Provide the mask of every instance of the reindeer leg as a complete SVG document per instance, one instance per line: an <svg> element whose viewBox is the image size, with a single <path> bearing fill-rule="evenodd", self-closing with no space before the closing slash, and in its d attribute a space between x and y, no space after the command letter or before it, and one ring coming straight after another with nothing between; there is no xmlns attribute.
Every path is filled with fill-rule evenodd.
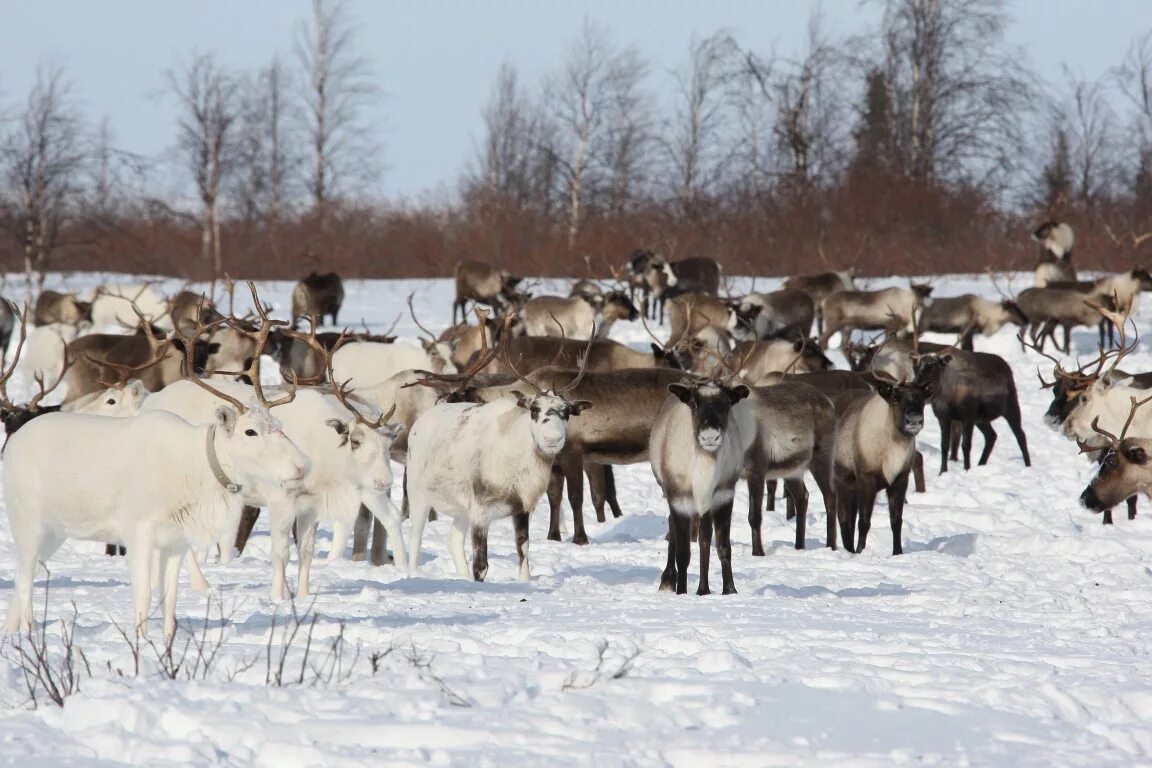
<svg viewBox="0 0 1152 768"><path fill-rule="evenodd" d="M840 531L840 537L844 547L848 552L855 553L856 499L857 492L854 486L847 483L837 483L835 492L836 516Z"/></svg>
<svg viewBox="0 0 1152 768"><path fill-rule="evenodd" d="M777 480L773 479L767 481L766 500L766 511L775 511L775 502L778 485ZM785 518L790 520L793 517L790 511Z"/></svg>
<svg viewBox="0 0 1152 768"><path fill-rule="evenodd" d="M858 538L856 552L860 553L864 551L868 534L870 530L871 520L878 491L871 482L865 482L860 484L860 490L857 496L858 532Z"/></svg>
<svg viewBox="0 0 1152 768"><path fill-rule="evenodd" d="M990 422L983 422L977 422L976 426L982 434L984 439L984 447L979 460L978 465L983 466L987 464L997 439L997 434L992 426Z"/></svg>
<svg viewBox="0 0 1152 768"><path fill-rule="evenodd" d="M750 473L747 479L749 497L748 520L751 532L752 546L752 555L760 557L765 555L762 540L762 533L761 529L763 500L761 498L765 484L763 475L758 472Z"/></svg>
<svg viewBox="0 0 1152 768"><path fill-rule="evenodd" d="M587 480L592 503L598 522L603 524L606 520L605 514L606 488L605 465L587 464L583 467Z"/></svg>
<svg viewBox="0 0 1152 768"><path fill-rule="evenodd" d="M472 530L473 558L473 579L478 582L484 582L488 569L487 549L488 537L488 530L487 525L473 525Z"/></svg>
<svg viewBox="0 0 1152 768"><path fill-rule="evenodd" d="M731 563L731 521L734 498L729 500L713 510L713 525L716 543L717 556L720 562L722 574L722 595L736 594Z"/></svg>
<svg viewBox="0 0 1152 768"><path fill-rule="evenodd" d="M623 516L622 511L619 506L616 493L616 487L614 477L614 470L612 465L604 465L605 492L607 501L612 511L614 518L619 518Z"/></svg>
<svg viewBox="0 0 1152 768"><path fill-rule="evenodd" d="M696 594L700 596L711 594L709 586L709 571L711 547L713 528L713 513L711 509L700 517L698 540L700 562L699 566L700 570L698 589Z"/></svg>
<svg viewBox="0 0 1152 768"><path fill-rule="evenodd" d="M809 499L809 495L802 477L785 480L784 486L789 502L795 506L796 518L795 549L804 550L806 541L806 531L807 511Z"/></svg>
<svg viewBox="0 0 1152 768"><path fill-rule="evenodd" d="M260 507L245 506L242 510L240 523L237 530L234 546L238 553L242 554L260 513Z"/></svg>
<svg viewBox="0 0 1152 768"><path fill-rule="evenodd" d="M940 430L941 452L941 463L940 474L947 473L951 439L951 415L945 411L943 414L938 416L938 421Z"/></svg>
<svg viewBox="0 0 1152 768"><path fill-rule="evenodd" d="M559 462L566 481L568 501L572 509L573 521L573 536L572 543L579 545L585 545L589 544L585 528L582 511L584 474L582 457L574 451L565 450L559 458Z"/></svg>
<svg viewBox="0 0 1152 768"><path fill-rule="evenodd" d="M1137 498L1135 495L1127 498L1128 516L1129 521L1137 518Z"/></svg>
<svg viewBox="0 0 1152 768"><path fill-rule="evenodd" d="M920 493L926 492L926 487L924 475L923 460L923 456L918 450L914 451L912 472L913 472L915 492Z"/></svg>
<svg viewBox="0 0 1152 768"><path fill-rule="evenodd" d="M353 529L353 551L351 561L356 562L362 561L366 558L372 523L372 515L365 505L361 503Z"/></svg>
<svg viewBox="0 0 1152 768"><path fill-rule="evenodd" d="M893 556L903 554L902 543L902 523L905 492L908 481L908 473L904 472L897 477L887 491L891 529L893 538Z"/></svg>
<svg viewBox="0 0 1152 768"><path fill-rule="evenodd" d="M564 475L558 466L554 463L552 468L547 491L550 510L550 517L549 528L547 540L561 541L560 526L560 519L564 482Z"/></svg>
<svg viewBox="0 0 1152 768"><path fill-rule="evenodd" d="M1016 440L1020 449L1025 466L1030 468L1031 464L1026 435L1023 429L1020 408L1015 393L1012 393L1007 405L1005 417Z"/></svg>
<svg viewBox="0 0 1152 768"><path fill-rule="evenodd" d="M974 417L968 415L963 422L962 447L964 459L964 467L965 471L970 470L971 462L971 454L973 435L975 427Z"/></svg>
<svg viewBox="0 0 1152 768"><path fill-rule="evenodd" d="M1103 512L1103 525L1112 525L1113 523L1112 511L1113 510L1109 509Z"/></svg>
<svg viewBox="0 0 1152 768"><path fill-rule="evenodd" d="M677 528L675 518L677 513L670 506L668 521L668 531L666 535L667 547L667 558L666 567L662 573L658 591L676 592L677 571L675 558L676 554L676 532Z"/></svg>

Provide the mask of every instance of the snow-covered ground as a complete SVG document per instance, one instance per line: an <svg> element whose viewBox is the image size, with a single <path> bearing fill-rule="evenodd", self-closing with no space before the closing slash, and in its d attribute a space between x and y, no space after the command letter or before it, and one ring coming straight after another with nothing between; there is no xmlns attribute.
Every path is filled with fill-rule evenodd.
<svg viewBox="0 0 1152 768"><path fill-rule="evenodd" d="M598 525L586 505L591 546L545 541L546 504L533 514L532 583L517 582L511 524L504 520L492 529L489 580L481 585L455 577L447 546L448 521L431 522L425 534L421 574L403 579L392 566L320 561L313 568L315 627L309 664L321 663L342 626L348 653L327 684L297 685L305 626L288 656L285 687L265 685L269 655L277 667L287 606L269 601L268 535L259 526L243 558L206 569L214 588L208 637L224 639L208 681L163 680L152 650L142 649L140 675L115 625L130 622L131 597L125 560L105 557L98 543L69 542L51 562L50 637L76 602L77 640L91 670L64 708L29 710L20 672L6 659L0 681L0 760L19 765L464 765L468 766L931 765L1152 765L1152 511L1106 528L1076 502L1093 469L1071 444L1041 423L1048 396L1036 383L1037 354L1022 354L1010 328L976 344L1013 362L1034 464L1026 470L1004 423L990 466L938 476L938 430L932 417L918 443L926 458L929 492L910 495L904 529L906 555L890 558L882 499L868 551L860 556L823 549L823 506L814 492L806 551L795 551L782 511L765 515L766 558L752 558L743 484L735 502L733 562L738 596L676 596L656 591L663 562L666 509L647 464L617 470L623 518ZM439 330L451 315L450 281L350 282L342 321L389 326L413 290L422 323ZM997 292L985 277L937 279L936 295ZM0 601L10 595L14 557L8 525L0 524ZM178 615L188 626L203 624L207 602L182 582ZM267 283L263 295L282 311L289 305L289 284ZM642 326L624 323L613 335L624 342L647 343ZM1094 336L1085 329L1074 336L1080 353L1093 356ZM1144 343L1124 368L1152 369ZM397 328L403 338L416 335L406 313ZM75 290L97 278L73 275L67 283Z"/></svg>

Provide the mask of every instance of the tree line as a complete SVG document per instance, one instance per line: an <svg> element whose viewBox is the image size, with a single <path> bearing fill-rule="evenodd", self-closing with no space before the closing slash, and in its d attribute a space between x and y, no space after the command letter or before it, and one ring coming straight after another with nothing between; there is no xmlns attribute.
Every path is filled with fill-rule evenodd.
<svg viewBox="0 0 1152 768"><path fill-rule="evenodd" d="M1115 269L1140 260L1152 219L1152 29L1118 42L1119 61L1093 78L1064 68L1060 82L1043 82L1005 37L1012 5L1004 0L881 0L874 30L835 38L817 11L797 56L751 49L729 30L692 38L674 72L657 72L638 46L617 40L607 27L588 21L571 37L556 68L534 83L507 62L495 73L473 159L461 170L456 192L441 199L385 202L371 191L381 175L379 132L371 119L383 96L380 81L359 49L351 7L341 0L315 0L285 49L256 72L232 71L212 53L192 53L171 64L158 84L178 110L171 150L160 158L144 157L118 146L109 121L90 121L65 70L42 65L24 102L8 105L0 132L0 256L5 270L35 277L50 269L105 269L207 278L224 274L289 278L313 268L333 268L354 277L446 276L459 259L483 259L527 275L605 275L635 248L718 258L730 273L785 274L849 265L864 274L956 272L1029 267L1035 254L1027 233L1043 217L1069 221L1076 228L1078 263ZM160 192L173 177L184 179L192 195Z"/></svg>

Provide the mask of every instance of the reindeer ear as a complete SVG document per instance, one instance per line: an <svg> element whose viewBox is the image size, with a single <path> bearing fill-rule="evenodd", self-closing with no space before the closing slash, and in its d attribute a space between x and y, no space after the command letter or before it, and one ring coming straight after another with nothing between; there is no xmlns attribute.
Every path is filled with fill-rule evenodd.
<svg viewBox="0 0 1152 768"><path fill-rule="evenodd" d="M890 402L892 401L894 392L895 390L893 385L883 382L876 382L876 393L883 399Z"/></svg>
<svg viewBox="0 0 1152 768"><path fill-rule="evenodd" d="M378 430L381 435L390 441L394 441L405 428L403 424L399 423L390 423L385 425Z"/></svg>
<svg viewBox="0 0 1152 768"><path fill-rule="evenodd" d="M1125 454L1129 461L1136 464L1143 465L1147 462L1147 455L1145 449L1141 446L1135 445L1128 448Z"/></svg>
<svg viewBox="0 0 1152 768"><path fill-rule="evenodd" d="M523 393L517 390L512 390L510 393L515 396L519 407L526 410L530 409L531 399L526 397Z"/></svg>
<svg viewBox="0 0 1152 768"><path fill-rule="evenodd" d="M583 412L592 408L593 404L592 402L585 400L580 400L570 403L571 409L571 415L575 416L579 415Z"/></svg>
<svg viewBox="0 0 1152 768"><path fill-rule="evenodd" d="M326 425L334 429L338 435L345 435L348 430L347 425L341 420L334 418L330 418L325 421Z"/></svg>
<svg viewBox="0 0 1152 768"><path fill-rule="evenodd" d="M750 395L750 388L745 385L741 384L734 387L730 390L729 397L730 401L734 404L747 397Z"/></svg>
<svg viewBox="0 0 1152 768"><path fill-rule="evenodd" d="M805 345L805 340L801 339L798 339L793 342L793 350L798 352L802 351Z"/></svg>
<svg viewBox="0 0 1152 768"><path fill-rule="evenodd" d="M683 384L677 383L669 384L667 388L669 392L677 397L683 403L690 406L692 402L692 397L693 393L691 388Z"/></svg>
<svg viewBox="0 0 1152 768"><path fill-rule="evenodd" d="M217 425L225 430L227 434L231 435L234 431L238 418L237 412L232 408L227 406L220 406L216 409L215 416L215 420Z"/></svg>

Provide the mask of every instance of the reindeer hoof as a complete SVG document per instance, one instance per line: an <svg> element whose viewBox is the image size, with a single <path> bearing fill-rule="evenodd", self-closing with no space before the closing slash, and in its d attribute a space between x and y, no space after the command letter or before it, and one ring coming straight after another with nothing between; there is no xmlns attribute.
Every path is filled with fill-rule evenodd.
<svg viewBox="0 0 1152 768"><path fill-rule="evenodd" d="M560 542L562 540L560 535L558 531L554 532L550 531L547 536L547 540Z"/></svg>
<svg viewBox="0 0 1152 768"><path fill-rule="evenodd" d="M696 594L699 596L710 595L711 593L710 589L706 586L701 585L698 589Z"/></svg>
<svg viewBox="0 0 1152 768"><path fill-rule="evenodd" d="M725 595L737 594L737 590L734 586L724 587L722 594Z"/></svg>
<svg viewBox="0 0 1152 768"><path fill-rule="evenodd" d="M676 588L675 584L673 580L662 579L659 586L658 591L661 592L675 592Z"/></svg>
<svg viewBox="0 0 1152 768"><path fill-rule="evenodd" d="M762 546L754 546L752 552L753 556L761 557L765 556L765 552Z"/></svg>
<svg viewBox="0 0 1152 768"><path fill-rule="evenodd" d="M573 544L582 546L590 544L586 534L580 535L574 535L572 542Z"/></svg>

